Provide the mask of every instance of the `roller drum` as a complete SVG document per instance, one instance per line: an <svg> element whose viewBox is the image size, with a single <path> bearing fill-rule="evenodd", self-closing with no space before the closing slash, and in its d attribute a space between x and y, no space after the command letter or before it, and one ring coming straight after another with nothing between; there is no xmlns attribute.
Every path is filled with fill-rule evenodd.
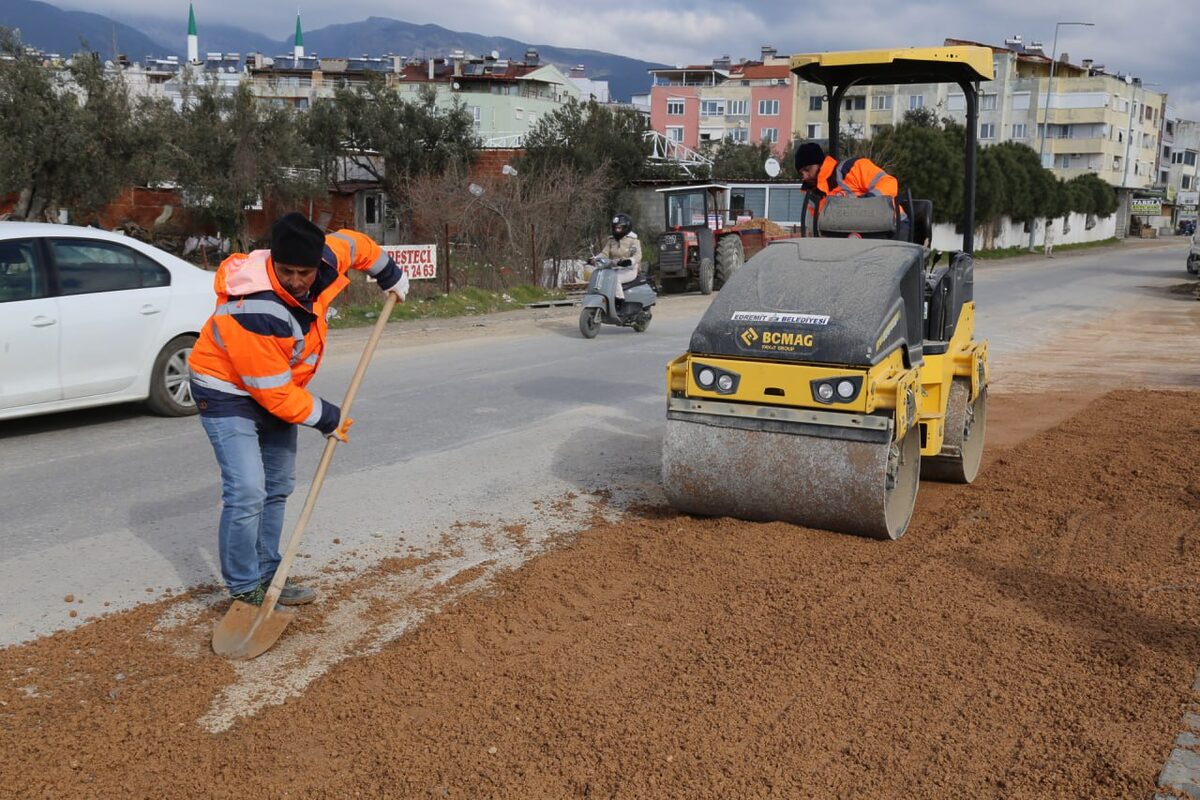
<svg viewBox="0 0 1200 800"><path fill-rule="evenodd" d="M731 516L749 520L778 521L883 539L895 539L903 535L910 519L919 482L920 462L919 436L915 428L900 442L870 442L722 426L668 418L663 450L663 484L670 504L684 512L709 516Z"/></svg>

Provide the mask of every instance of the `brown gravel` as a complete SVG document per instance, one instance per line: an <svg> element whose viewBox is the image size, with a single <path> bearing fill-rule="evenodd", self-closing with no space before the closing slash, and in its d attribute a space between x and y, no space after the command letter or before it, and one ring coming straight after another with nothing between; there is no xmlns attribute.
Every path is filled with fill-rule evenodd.
<svg viewBox="0 0 1200 800"><path fill-rule="evenodd" d="M924 484L914 525L899 543L881 543L782 525L693 519L649 508L618 524L601 525L459 601L377 654L341 662L297 697L214 736L196 724L239 668L208 654L203 634L216 614L168 635L151 631L162 614L187 598L166 600L0 653L0 797L33 797L761 797L1148 797L1189 699L1191 678L1200 659L1200 584L1195 569L1200 537L1200 392L1121 392L1103 397L1057 426L997 455L972 487ZM286 635L320 630L322 609L307 609ZM386 569L418 569L421 562L396 558ZM998 395L992 422L1005 420L1006 398Z"/></svg>

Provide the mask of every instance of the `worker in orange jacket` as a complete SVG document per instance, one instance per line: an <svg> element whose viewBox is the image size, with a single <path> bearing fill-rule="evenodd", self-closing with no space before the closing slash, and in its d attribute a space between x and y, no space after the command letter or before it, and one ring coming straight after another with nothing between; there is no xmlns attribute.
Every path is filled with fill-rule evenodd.
<svg viewBox="0 0 1200 800"><path fill-rule="evenodd" d="M805 142L798 146L795 155L795 165L801 181L808 191L806 196L802 213L802 220L813 219L813 231L818 229L819 216L828 197L837 195L872 196L886 196L891 198L894 206L898 190L898 184L895 178L866 158L857 157L839 161L826 154L821 146L814 142Z"/></svg>
<svg viewBox="0 0 1200 800"><path fill-rule="evenodd" d="M216 310L204 326L190 356L191 391L220 468L222 480L222 508L219 525L219 553L223 578L233 598L259 606L280 561L279 547L286 501L294 487L298 424L308 426L344 442L352 419L342 420L339 406L305 389L320 365L327 334L326 314L336 296L349 284L348 270L355 269L373 276L382 290L403 301L409 288L408 278L369 236L343 229L327 236L299 212L282 216L271 228L271 249L232 255L221 263L214 282L217 298ZM278 601L284 605L300 605L315 600L315 590L296 584L289 578Z"/></svg>

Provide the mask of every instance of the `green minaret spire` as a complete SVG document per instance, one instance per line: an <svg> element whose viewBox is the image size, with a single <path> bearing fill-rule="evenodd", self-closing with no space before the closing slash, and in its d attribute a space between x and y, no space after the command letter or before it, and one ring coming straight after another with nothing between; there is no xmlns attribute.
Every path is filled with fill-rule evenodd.
<svg viewBox="0 0 1200 800"><path fill-rule="evenodd" d="M303 38L299 11L297 15L294 45L302 47L303 45Z"/></svg>
<svg viewBox="0 0 1200 800"><path fill-rule="evenodd" d="M197 30L193 7L191 3L189 3L189 21L187 35L192 36L197 35Z"/></svg>

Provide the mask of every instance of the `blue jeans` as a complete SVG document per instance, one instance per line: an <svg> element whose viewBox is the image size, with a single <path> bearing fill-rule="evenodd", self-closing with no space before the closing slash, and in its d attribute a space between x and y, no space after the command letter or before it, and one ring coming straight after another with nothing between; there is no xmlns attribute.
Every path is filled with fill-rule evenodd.
<svg viewBox="0 0 1200 800"><path fill-rule="evenodd" d="M222 508L219 524L219 552L222 575L229 591L235 594L250 591L273 576L280 561L279 544L281 536L286 502L295 485L295 464L297 448L297 426L280 421L259 421L237 416L201 416L200 420L212 444L222 476Z"/></svg>

